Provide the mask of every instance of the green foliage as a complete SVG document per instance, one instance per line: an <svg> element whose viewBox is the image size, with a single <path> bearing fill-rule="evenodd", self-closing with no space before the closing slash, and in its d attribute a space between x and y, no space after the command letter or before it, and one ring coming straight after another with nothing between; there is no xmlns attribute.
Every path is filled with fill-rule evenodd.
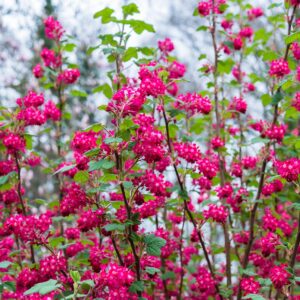
<svg viewBox="0 0 300 300"><path fill-rule="evenodd" d="M124 231L126 227L125 224L115 223L110 223L112 224L108 224L104 226L105 230L109 232L112 231Z"/></svg>
<svg viewBox="0 0 300 300"><path fill-rule="evenodd" d="M262 296L257 294L248 294L248 295L243 297L242 299L246 299L257 300L265 300L267 299Z"/></svg>
<svg viewBox="0 0 300 300"><path fill-rule="evenodd" d="M76 183L83 184L87 183L89 179L89 175L88 171L79 171L75 174L74 179L74 180Z"/></svg>
<svg viewBox="0 0 300 300"><path fill-rule="evenodd" d="M130 3L130 4L122 6L122 8L123 14L125 18L130 15L133 15L140 12L138 6L134 3Z"/></svg>
<svg viewBox="0 0 300 300"><path fill-rule="evenodd" d="M75 166L76 168L76 164L74 164L70 165L64 166L55 171L53 174L54 175L68 171L74 168Z"/></svg>
<svg viewBox="0 0 300 300"><path fill-rule="evenodd" d="M106 169L110 169L116 164L112 161L107 160L105 159L101 159L103 160L95 161L90 161L89 164L89 168L88 170L89 172L97 170Z"/></svg>
<svg viewBox="0 0 300 300"><path fill-rule="evenodd" d="M107 7L95 13L94 16L95 19L100 18L101 18L102 23L104 24L109 23L112 19L113 21L112 15L114 12L114 10L110 8Z"/></svg>
<svg viewBox="0 0 300 300"><path fill-rule="evenodd" d="M133 282L129 288L129 291L132 293L142 292L144 289L144 282L142 281L136 281L134 282Z"/></svg>
<svg viewBox="0 0 300 300"><path fill-rule="evenodd" d="M166 241L163 239L159 237L157 237L153 234L145 235L143 240L146 246L146 250L147 254L155 256L160 256L161 252L161 248L166 245Z"/></svg>
<svg viewBox="0 0 300 300"><path fill-rule="evenodd" d="M41 295L45 295L61 287L61 285L60 283L59 285L57 280L50 279L50 280L36 284L32 287L29 290L25 291L24 295L29 295L34 293L38 293Z"/></svg>

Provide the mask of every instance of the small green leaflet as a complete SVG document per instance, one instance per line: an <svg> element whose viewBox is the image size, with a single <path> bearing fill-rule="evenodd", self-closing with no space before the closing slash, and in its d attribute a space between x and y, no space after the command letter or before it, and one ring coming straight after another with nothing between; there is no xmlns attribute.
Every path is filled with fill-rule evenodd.
<svg viewBox="0 0 300 300"><path fill-rule="evenodd" d="M53 175L57 175L56 174L65 172L70 170L74 168L75 166L76 168L76 164L72 164L72 165L65 166L57 170L53 173Z"/></svg>
<svg viewBox="0 0 300 300"><path fill-rule="evenodd" d="M24 293L24 295L29 295L34 293L38 293L42 295L45 295L53 291L58 289L61 285L56 283L59 281L51 279L50 280L36 284Z"/></svg>
<svg viewBox="0 0 300 300"><path fill-rule="evenodd" d="M111 161L103 159L104 160L96 161L91 161L89 164L89 172L102 169L109 169L111 168L116 164L112 161Z"/></svg>
<svg viewBox="0 0 300 300"><path fill-rule="evenodd" d="M146 250L147 254L155 256L160 256L161 254L161 248L166 245L166 241L162 238L158 237L153 234L149 234L144 237L144 242L146 246Z"/></svg>

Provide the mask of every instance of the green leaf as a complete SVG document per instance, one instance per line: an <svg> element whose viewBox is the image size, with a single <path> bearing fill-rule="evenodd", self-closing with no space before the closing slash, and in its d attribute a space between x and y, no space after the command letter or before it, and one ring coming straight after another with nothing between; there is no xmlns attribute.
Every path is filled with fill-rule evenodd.
<svg viewBox="0 0 300 300"><path fill-rule="evenodd" d="M116 137L111 137L104 139L104 143L108 144L117 143L117 144L122 142L123 140L122 138Z"/></svg>
<svg viewBox="0 0 300 300"><path fill-rule="evenodd" d="M80 281L81 277L79 272L77 271L70 271L70 275L74 282L77 283Z"/></svg>
<svg viewBox="0 0 300 300"><path fill-rule="evenodd" d="M75 49L76 45L72 43L67 43L69 44L65 44L63 47L63 50L67 52L71 52Z"/></svg>
<svg viewBox="0 0 300 300"><path fill-rule="evenodd" d="M0 268L6 268L12 264L10 261L4 261L0 262Z"/></svg>
<svg viewBox="0 0 300 300"><path fill-rule="evenodd" d="M138 52L137 48L133 47L129 47L125 52L123 56L123 61L126 62L130 60L130 59L134 57L134 58L138 58Z"/></svg>
<svg viewBox="0 0 300 300"><path fill-rule="evenodd" d="M27 134L24 134L24 136L26 144L26 148L29 150L33 149L32 148L33 140L33 135L29 134L25 133Z"/></svg>
<svg viewBox="0 0 300 300"><path fill-rule="evenodd" d="M98 46L90 47L86 50L88 51L86 51L87 55L90 55L96 50L100 47L100 45L96 45Z"/></svg>
<svg viewBox="0 0 300 300"><path fill-rule="evenodd" d="M257 30L254 35L254 41L260 41L267 42L272 34L272 33L267 32L265 29L266 28L261 28Z"/></svg>
<svg viewBox="0 0 300 300"><path fill-rule="evenodd" d="M107 7L95 13L93 17L95 18L93 19L101 18L101 20L103 24L108 23L112 20L112 15L114 12L114 10L110 8Z"/></svg>
<svg viewBox="0 0 300 300"><path fill-rule="evenodd" d="M133 3L130 3L130 4L122 6L122 8L123 14L125 18L130 15L133 15L140 12L137 5Z"/></svg>
<svg viewBox="0 0 300 300"><path fill-rule="evenodd" d="M148 274L153 275L160 272L160 269L152 267L146 267L146 269L145 269Z"/></svg>
<svg viewBox="0 0 300 300"><path fill-rule="evenodd" d="M220 74L229 74L231 72L233 65L234 67L235 62L230 58L227 59L223 61L219 61L219 69L218 67Z"/></svg>
<svg viewBox="0 0 300 300"><path fill-rule="evenodd" d="M143 31L153 32L154 34L155 30L154 27L152 25L145 22L141 20L126 20L123 22L121 23L127 24L132 28L135 33L139 34L143 33Z"/></svg>
<svg viewBox="0 0 300 300"><path fill-rule="evenodd" d="M198 31L207 31L209 27L204 25L200 26L195 30Z"/></svg>
<svg viewBox="0 0 300 300"><path fill-rule="evenodd" d="M111 161L103 159L104 160L96 161L91 161L89 164L89 168L88 170L89 172L102 169L109 169L111 168L116 164L112 161Z"/></svg>
<svg viewBox="0 0 300 300"><path fill-rule="evenodd" d="M88 171L85 171L81 170L83 171L79 171L75 174L74 178L75 182L81 184L85 184L89 179L89 175Z"/></svg>
<svg viewBox="0 0 300 300"><path fill-rule="evenodd" d="M144 289L144 282L142 281L136 281L134 282L133 282L129 288L129 291L132 293L142 292Z"/></svg>
<svg viewBox="0 0 300 300"><path fill-rule="evenodd" d="M272 102L270 103L274 106L278 104L283 98L283 94L280 92L276 92L276 93L272 98Z"/></svg>
<svg viewBox="0 0 300 300"><path fill-rule="evenodd" d="M285 81L281 83L281 87L283 91L285 91L291 87L293 85L294 81L295 80L289 79L285 80Z"/></svg>
<svg viewBox="0 0 300 300"><path fill-rule="evenodd" d="M149 234L144 237L144 242L146 246L146 250L147 254L155 256L160 256L161 254L161 248L166 245L166 240L165 240L162 238L158 237L153 234Z"/></svg>
<svg viewBox="0 0 300 300"><path fill-rule="evenodd" d="M84 129L83 131L91 131L91 130L95 132L100 132L105 126L103 124L99 123L94 123L96 124L93 124Z"/></svg>
<svg viewBox="0 0 300 300"><path fill-rule="evenodd" d="M4 282L3 283L3 287L10 291L15 292L16 290L16 286L15 282L10 281L6 281ZM0 294L1 296L1 291Z"/></svg>
<svg viewBox="0 0 300 300"><path fill-rule="evenodd" d="M108 85L107 83L102 86L102 91L105 96L110 99L111 98L113 93L111 87L110 88L109 83Z"/></svg>
<svg viewBox="0 0 300 300"><path fill-rule="evenodd" d="M248 269L243 269L241 270L241 274L244 274L248 276L254 276L257 274L253 271L255 270L251 268L246 268Z"/></svg>
<svg viewBox="0 0 300 300"><path fill-rule="evenodd" d="M285 37L285 42L287 45L296 41L300 41L300 31L298 31L290 35Z"/></svg>
<svg viewBox="0 0 300 300"><path fill-rule="evenodd" d="M221 287L220 290L220 294L226 299L227 299L233 294L233 290L231 289L229 289L225 287Z"/></svg>
<svg viewBox="0 0 300 300"><path fill-rule="evenodd" d="M262 296L257 294L249 294L245 296L241 299L245 299L260 300L265 300L267 299Z"/></svg>
<svg viewBox="0 0 300 300"><path fill-rule="evenodd" d="M298 211L300 210L300 203L294 203L290 205L290 208L292 208Z"/></svg>
<svg viewBox="0 0 300 300"><path fill-rule="evenodd" d="M124 231L125 229L125 225L123 224L116 223L112 223L110 224L106 224L108 225L104 226L105 230L109 232L110 231L116 231L114 230L120 231Z"/></svg>
<svg viewBox="0 0 300 300"><path fill-rule="evenodd" d="M129 190L133 188L133 183L130 181L125 181L124 180L123 185L126 190Z"/></svg>
<svg viewBox="0 0 300 300"><path fill-rule="evenodd" d="M57 170L52 174L55 175L56 175L56 174L65 172L70 170L76 167L76 166L74 163L73 165L65 166Z"/></svg>
<svg viewBox="0 0 300 300"><path fill-rule="evenodd" d="M84 286L85 285L89 286L90 287L94 287L95 285L94 281L92 280L83 280L85 281L81 281L80 284Z"/></svg>
<svg viewBox="0 0 300 300"><path fill-rule="evenodd" d="M57 170L53 173L53 175L57 175L56 174L65 172L70 170L74 168L75 166L76 168L76 164L72 164L72 165L65 166Z"/></svg>
<svg viewBox="0 0 300 300"><path fill-rule="evenodd" d="M84 153L84 155L88 157L97 156L100 152L100 148L96 148L92 149Z"/></svg>
<svg viewBox="0 0 300 300"><path fill-rule="evenodd" d="M11 177L17 173L15 172L9 172L11 173L6 174L8 175L0 176L0 186L6 184L10 177Z"/></svg>
<svg viewBox="0 0 300 300"><path fill-rule="evenodd" d="M161 278L164 280L169 279L175 279L176 277L175 273L171 271L169 271L167 272L163 274L162 274Z"/></svg>
<svg viewBox="0 0 300 300"><path fill-rule="evenodd" d="M42 295L48 294L49 293L57 289L62 285L56 283L59 281L51 279L50 280L36 284L24 293L24 295L29 295L35 293L39 293Z"/></svg>
<svg viewBox="0 0 300 300"><path fill-rule="evenodd" d="M254 138L250 141L251 144L260 143L265 143L269 142L269 140L264 138L258 137Z"/></svg>
<svg viewBox="0 0 300 300"><path fill-rule="evenodd" d="M85 98L89 96L88 95L86 92L78 90L71 90L70 93L72 96L77 97Z"/></svg>
<svg viewBox="0 0 300 300"><path fill-rule="evenodd" d="M56 248L59 245L65 241L65 238L61 236L59 237L54 237L50 239L49 243L52 248Z"/></svg>
<svg viewBox="0 0 300 300"><path fill-rule="evenodd" d="M262 104L265 106L269 105L272 101L272 97L268 94L264 94L261 96Z"/></svg>

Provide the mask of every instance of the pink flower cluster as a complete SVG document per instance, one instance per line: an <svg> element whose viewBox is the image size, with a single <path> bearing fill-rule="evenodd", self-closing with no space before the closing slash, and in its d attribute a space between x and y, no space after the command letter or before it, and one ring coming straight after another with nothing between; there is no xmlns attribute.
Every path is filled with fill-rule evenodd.
<svg viewBox="0 0 300 300"><path fill-rule="evenodd" d="M158 46L160 50L161 51L165 53L168 53L173 51L174 49L174 45L170 38L165 38L165 40L159 41L158 42Z"/></svg>
<svg viewBox="0 0 300 300"><path fill-rule="evenodd" d="M140 88L136 88L128 86L124 86L114 94L111 101L108 103L107 110L109 112L113 112L116 116L121 117L125 117L129 115L136 115L141 109L146 100L146 96Z"/></svg>
<svg viewBox="0 0 300 300"><path fill-rule="evenodd" d="M232 110L239 112L243 114L246 113L247 107L247 102L242 98L234 97L232 101L231 101L229 105L229 109Z"/></svg>
<svg viewBox="0 0 300 300"><path fill-rule="evenodd" d="M204 97L196 93L186 93L188 94L178 96L174 104L174 107L180 110L186 111L190 116L191 116L197 113L209 114L212 109L212 105L211 102L208 97Z"/></svg>
<svg viewBox="0 0 300 300"><path fill-rule="evenodd" d="M45 30L45 35L50 39L52 39L58 41L60 40L64 32L64 30L62 26L59 21L55 20L54 17L50 16L48 18L44 20Z"/></svg>
<svg viewBox="0 0 300 300"><path fill-rule="evenodd" d="M290 182L295 181L297 181L300 174L300 159L296 158L291 158L284 161L278 161L280 160L275 161L275 166L279 175L283 178Z"/></svg>
<svg viewBox="0 0 300 300"><path fill-rule="evenodd" d="M210 219L210 218L214 221L218 222L219 223L225 223L229 213L226 207L222 205L210 204L209 204L207 209L203 211L203 215L206 220Z"/></svg>
<svg viewBox="0 0 300 300"><path fill-rule="evenodd" d="M277 179L275 179L275 180L269 183L265 184L262 190L262 194L265 196L269 196L273 194L274 193L280 192L283 188L283 185L281 181Z"/></svg>
<svg viewBox="0 0 300 300"><path fill-rule="evenodd" d="M270 76L275 76L273 77L281 78L290 73L290 69L287 61L282 58L278 59L271 62L269 72Z"/></svg>

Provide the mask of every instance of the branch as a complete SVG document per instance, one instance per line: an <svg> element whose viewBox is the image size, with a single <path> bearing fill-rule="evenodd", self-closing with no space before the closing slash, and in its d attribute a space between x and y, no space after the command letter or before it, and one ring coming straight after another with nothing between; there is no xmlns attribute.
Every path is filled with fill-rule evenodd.
<svg viewBox="0 0 300 300"><path fill-rule="evenodd" d="M185 197L183 197L184 203L184 208L190 220L191 221L199 239L205 258L206 261L212 277L213 277L215 283L215 287L217 292L220 296L221 300L224 298L220 295L220 290L218 285L216 281L216 277L210 261L209 255L202 237L200 229L189 208L188 205L187 201ZM171 142L169 131L169 126L167 118L164 107L163 105L162 111L166 129L167 138L167 142L169 150L170 155L172 156L172 151L173 153ZM180 189L183 193L186 193L186 191L180 177L177 167L175 163L173 163L173 166Z"/></svg>

